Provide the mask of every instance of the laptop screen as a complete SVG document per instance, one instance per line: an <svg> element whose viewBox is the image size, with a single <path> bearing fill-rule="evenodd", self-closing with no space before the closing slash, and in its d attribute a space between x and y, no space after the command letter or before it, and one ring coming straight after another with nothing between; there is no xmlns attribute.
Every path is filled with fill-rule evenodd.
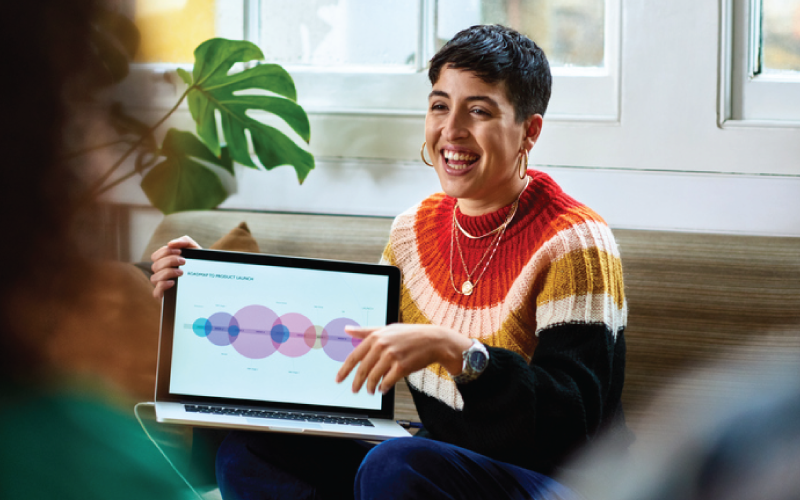
<svg viewBox="0 0 800 500"><path fill-rule="evenodd" d="M169 395L197 398L202 401L266 403L289 408L315 407L329 409L354 409L378 416L394 403L379 394L352 393L351 386L354 370L344 382L336 384L335 377L344 360L360 342L343 331L346 325L381 326L397 320L399 297L399 270L390 266L213 251L184 250L183 274L165 296L159 371L168 370L168 383L162 383L163 371L159 376L159 392L166 385Z"/></svg>

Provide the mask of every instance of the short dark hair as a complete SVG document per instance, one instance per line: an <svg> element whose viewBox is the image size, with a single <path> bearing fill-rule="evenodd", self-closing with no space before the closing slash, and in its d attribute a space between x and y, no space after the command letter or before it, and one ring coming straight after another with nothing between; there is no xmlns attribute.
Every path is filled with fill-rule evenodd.
<svg viewBox="0 0 800 500"><path fill-rule="evenodd" d="M447 65L457 69L473 72L484 81L491 84L505 82L507 96L515 110L515 119L519 122L534 114L544 115L551 95L552 78L548 61L542 49L526 36L510 28L499 25L476 25L461 31L442 47L431 60L428 74L432 85L438 81L442 69Z"/></svg>

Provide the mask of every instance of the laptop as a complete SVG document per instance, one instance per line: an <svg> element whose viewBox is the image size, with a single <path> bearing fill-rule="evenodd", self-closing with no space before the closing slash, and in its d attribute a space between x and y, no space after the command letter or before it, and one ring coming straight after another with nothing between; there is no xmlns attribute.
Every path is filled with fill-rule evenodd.
<svg viewBox="0 0 800 500"><path fill-rule="evenodd" d="M186 261L183 274L163 296L155 400L156 421L210 427L380 440L411 435L394 420L394 389L384 394L352 393L353 372L340 385L335 382L336 373L359 341L344 332L345 325L380 326L398 321L400 285L400 271L393 266L235 252L188 249L181 251Z"/></svg>

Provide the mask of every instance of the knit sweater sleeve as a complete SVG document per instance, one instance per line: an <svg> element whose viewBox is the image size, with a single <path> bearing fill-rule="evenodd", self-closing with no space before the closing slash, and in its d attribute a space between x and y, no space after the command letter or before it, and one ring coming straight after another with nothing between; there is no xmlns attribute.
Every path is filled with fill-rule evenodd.
<svg viewBox="0 0 800 500"><path fill-rule="evenodd" d="M621 333L616 342L605 324L563 324L542 332L540 343L530 363L517 354L502 348L490 348L490 364L480 378L471 383L458 386L465 403L461 413L440 407L443 412L434 421L430 430L432 436L504 461L547 473L563 462L570 454L593 437L604 423L611 422L619 410L619 394L621 387L622 367L615 367L615 361L622 362L625 348Z"/></svg>
<svg viewBox="0 0 800 500"><path fill-rule="evenodd" d="M449 442L497 459L546 473L551 472L576 449L593 438L600 429L621 417L620 398L624 374L625 343L623 334L627 314L619 255L611 232L601 219L575 220L573 213L571 221L553 221L554 231L535 252L519 276L508 300L510 310L499 331L510 330L505 334L494 334L484 339L490 354L489 365L481 376L470 383L455 385L460 405L446 404L442 382L437 393L412 378L412 393L425 430L423 436ZM532 352L501 339L523 337L533 338Z"/></svg>

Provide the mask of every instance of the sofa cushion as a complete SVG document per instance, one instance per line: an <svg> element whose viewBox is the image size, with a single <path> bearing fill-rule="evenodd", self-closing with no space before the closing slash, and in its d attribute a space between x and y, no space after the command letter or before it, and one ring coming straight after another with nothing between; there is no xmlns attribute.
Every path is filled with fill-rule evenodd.
<svg viewBox="0 0 800 500"><path fill-rule="evenodd" d="M211 249L255 253L260 253L258 244L253 237L249 228L246 222L242 222L237 226L209 247Z"/></svg>

